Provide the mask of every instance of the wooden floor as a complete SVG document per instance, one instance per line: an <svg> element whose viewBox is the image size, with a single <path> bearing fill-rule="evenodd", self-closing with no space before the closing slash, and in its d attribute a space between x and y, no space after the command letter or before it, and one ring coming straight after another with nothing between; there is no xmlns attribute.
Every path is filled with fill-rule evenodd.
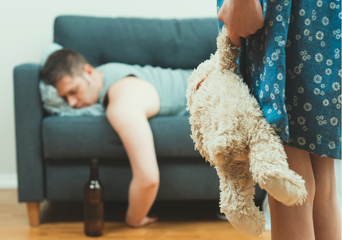
<svg viewBox="0 0 342 240"><path fill-rule="evenodd" d="M160 221L140 229L133 229L126 226L123 220L127 203L105 203L105 226L104 235L98 239L151 240L159 239L172 240L203 240L208 239L223 240L251 240L255 239L262 240L271 240L270 232L264 232L262 236L258 238L245 236L236 231L227 221L218 220L216 216L217 204L212 202L204 201L196 202L189 201L185 202L156 202L151 211L151 215L157 215ZM26 205L17 201L17 190L0 190L0 240L71 240L90 239L83 234L83 207L82 202L57 203L45 202L41 205L41 224L37 227L33 228L29 227L26 211Z"/></svg>

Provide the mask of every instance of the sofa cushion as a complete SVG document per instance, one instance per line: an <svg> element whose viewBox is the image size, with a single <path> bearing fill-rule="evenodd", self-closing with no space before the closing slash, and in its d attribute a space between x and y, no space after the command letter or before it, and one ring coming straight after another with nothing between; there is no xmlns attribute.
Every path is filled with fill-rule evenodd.
<svg viewBox="0 0 342 240"><path fill-rule="evenodd" d="M213 18L191 19L156 19L134 18L111 18L95 17L73 16L60 16L55 19L54 32L54 41L64 47L71 48L83 54L88 61L95 67L109 62L120 62L129 64L133 64L159 66L165 68L174 68L193 69L200 63L210 57L210 54L216 52L216 39L218 32L217 19Z"/></svg>
<svg viewBox="0 0 342 240"><path fill-rule="evenodd" d="M42 130L44 150L44 157L50 159L83 158L90 158L92 157L118 159L127 158L124 148L118 136L109 123L106 117L61 117L52 116L44 118L42 125ZM200 157L199 151L194 150L194 144L190 136L191 132L188 120L188 116L160 116L149 119L154 138L157 157Z"/></svg>

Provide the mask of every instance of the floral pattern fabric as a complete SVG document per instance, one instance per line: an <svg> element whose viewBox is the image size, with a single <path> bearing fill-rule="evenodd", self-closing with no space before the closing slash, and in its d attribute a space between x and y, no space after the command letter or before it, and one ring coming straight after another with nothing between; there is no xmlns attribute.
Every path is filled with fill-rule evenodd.
<svg viewBox="0 0 342 240"><path fill-rule="evenodd" d="M240 71L258 102L267 120L279 135L285 144L325 157L341 159L341 21L342 17L340 0L260 0L265 19L265 26L244 43L241 48L240 65ZM217 0L218 11L225 0ZM218 28L222 28L223 24L220 20Z"/></svg>

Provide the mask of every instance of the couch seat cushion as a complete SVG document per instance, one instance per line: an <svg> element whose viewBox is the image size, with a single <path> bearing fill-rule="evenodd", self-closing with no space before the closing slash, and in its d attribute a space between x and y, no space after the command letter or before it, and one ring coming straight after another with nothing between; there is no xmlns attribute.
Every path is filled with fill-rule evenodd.
<svg viewBox="0 0 342 240"><path fill-rule="evenodd" d="M42 126L42 135L44 146L44 157L49 159L82 158L92 158L90 157L118 159L127 158L125 151L119 137L113 129L105 117L60 117L50 116L43 119ZM153 133L157 157L200 157L199 151L194 150L194 144L190 136L191 132L188 120L188 116L158 116L149 120Z"/></svg>

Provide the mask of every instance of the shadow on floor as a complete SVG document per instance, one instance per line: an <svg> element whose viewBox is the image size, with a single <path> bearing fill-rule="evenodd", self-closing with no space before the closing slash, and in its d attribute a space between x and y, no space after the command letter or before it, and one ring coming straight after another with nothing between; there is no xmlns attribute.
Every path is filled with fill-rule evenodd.
<svg viewBox="0 0 342 240"><path fill-rule="evenodd" d="M157 216L160 221L204 221L218 220L217 215L219 212L218 201L156 201L153 206L149 214L151 216ZM83 221L83 202L44 202L41 206L41 223L64 222L68 222ZM105 202L104 208L105 212L105 221L112 222L124 222L126 209L128 205L127 202Z"/></svg>

